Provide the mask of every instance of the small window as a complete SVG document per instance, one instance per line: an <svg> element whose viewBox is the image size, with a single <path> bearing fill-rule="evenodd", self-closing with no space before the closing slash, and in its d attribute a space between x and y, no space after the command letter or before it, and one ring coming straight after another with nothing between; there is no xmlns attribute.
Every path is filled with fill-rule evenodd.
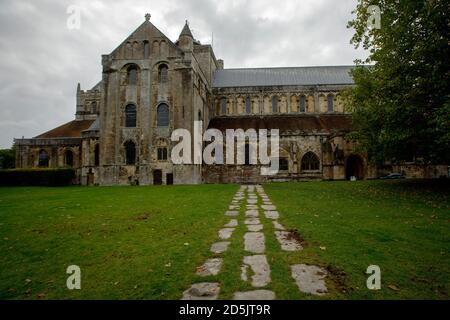
<svg viewBox="0 0 450 320"><path fill-rule="evenodd" d="M150 46L148 41L144 41L144 59L148 59L150 54Z"/></svg>
<svg viewBox="0 0 450 320"><path fill-rule="evenodd" d="M99 144L97 144L95 145L94 154L94 164L95 166L99 166L100 161L100 157Z"/></svg>
<svg viewBox="0 0 450 320"><path fill-rule="evenodd" d="M227 99L225 98L221 98L220 102L221 108L221 114L226 114L227 112Z"/></svg>
<svg viewBox="0 0 450 320"><path fill-rule="evenodd" d="M304 171L315 171L319 170L320 162L319 163L319 158L312 152L308 152L303 156L301 164L301 170Z"/></svg>
<svg viewBox="0 0 450 320"><path fill-rule="evenodd" d="M65 153L65 165L68 167L73 167L73 152L71 150L67 150Z"/></svg>
<svg viewBox="0 0 450 320"><path fill-rule="evenodd" d="M333 112L334 110L334 96L331 94L330 93L327 97L327 106L328 112Z"/></svg>
<svg viewBox="0 0 450 320"><path fill-rule="evenodd" d="M48 154L45 150L41 150L39 153L39 164L38 162L39 167L48 167L49 165L49 158Z"/></svg>
<svg viewBox="0 0 450 320"><path fill-rule="evenodd" d="M134 165L136 162L136 150L135 143L131 141L126 141L124 147L125 145L126 160L126 164L129 165Z"/></svg>
<svg viewBox="0 0 450 320"><path fill-rule="evenodd" d="M198 114L198 120L201 121L202 119L202 113L199 109Z"/></svg>
<svg viewBox="0 0 450 320"><path fill-rule="evenodd" d="M279 158L279 170L284 171L288 171L289 169L289 163L287 158Z"/></svg>
<svg viewBox="0 0 450 320"><path fill-rule="evenodd" d="M300 112L304 113L305 111L306 113L306 100L305 96L301 95L303 96L300 96Z"/></svg>
<svg viewBox="0 0 450 320"><path fill-rule="evenodd" d="M251 113L251 101L250 97L248 97L246 98L245 107L246 113L249 114Z"/></svg>
<svg viewBox="0 0 450 320"><path fill-rule="evenodd" d="M157 157L159 161L166 161L168 157L167 154L167 148L158 148L157 151Z"/></svg>
<svg viewBox="0 0 450 320"><path fill-rule="evenodd" d="M278 111L278 98L277 96L273 96L272 99L272 111L273 113L277 113Z"/></svg>
<svg viewBox="0 0 450 320"><path fill-rule="evenodd" d="M136 85L137 83L137 67L133 65L128 68L128 84L131 85Z"/></svg>
<svg viewBox="0 0 450 320"><path fill-rule="evenodd" d="M160 127L165 127L169 126L169 108L166 104L162 103L164 104L160 104L157 109L157 126Z"/></svg>
<svg viewBox="0 0 450 320"><path fill-rule="evenodd" d="M96 114L98 113L98 109L97 104L96 102L92 102L91 107L91 113Z"/></svg>
<svg viewBox="0 0 450 320"><path fill-rule="evenodd" d="M250 146L247 142L247 144L245 144L245 160L244 164L246 165L250 165Z"/></svg>
<svg viewBox="0 0 450 320"><path fill-rule="evenodd" d="M164 83L168 82L168 67L164 64L159 67L159 83Z"/></svg>
<svg viewBox="0 0 450 320"><path fill-rule="evenodd" d="M136 106L134 105L130 104L126 106L125 111L125 126L128 127L136 127Z"/></svg>

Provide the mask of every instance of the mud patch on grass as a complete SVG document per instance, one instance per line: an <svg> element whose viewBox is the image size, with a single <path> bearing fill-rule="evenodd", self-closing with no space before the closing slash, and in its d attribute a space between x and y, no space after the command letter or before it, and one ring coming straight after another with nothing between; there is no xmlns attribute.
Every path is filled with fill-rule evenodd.
<svg viewBox="0 0 450 320"><path fill-rule="evenodd" d="M308 245L308 243L303 236L299 234L298 230L294 229L289 229L288 231L287 240L295 240L300 243L303 248L307 247Z"/></svg>
<svg viewBox="0 0 450 320"><path fill-rule="evenodd" d="M328 270L329 278L333 283L336 290L342 293L348 293L348 292L353 290L353 288L347 286L347 275L345 271L342 268L330 265L329 264L326 268L327 272Z"/></svg>

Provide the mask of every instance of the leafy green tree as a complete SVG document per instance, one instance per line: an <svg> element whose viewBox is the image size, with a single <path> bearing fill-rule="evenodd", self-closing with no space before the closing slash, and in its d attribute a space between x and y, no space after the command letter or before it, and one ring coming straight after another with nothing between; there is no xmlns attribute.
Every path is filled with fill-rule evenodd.
<svg viewBox="0 0 450 320"><path fill-rule="evenodd" d="M420 1L402 0L358 0L354 18L347 26L356 30L351 41L356 47L362 46L369 54L368 59L356 61L358 67L353 72L355 87L346 92L347 104L353 113L355 130L350 136L358 141L361 148L366 151L373 162L382 163L387 160L395 162L415 158L427 163L450 163L450 157L450 18L450 2L446 0L424 0ZM376 5L380 9L381 17L380 28L368 27L368 20L372 21L373 12L368 9L370 5Z"/></svg>
<svg viewBox="0 0 450 320"><path fill-rule="evenodd" d="M15 166L15 154L16 150L14 145L11 149L6 149L0 150L0 169L7 169L14 168Z"/></svg>

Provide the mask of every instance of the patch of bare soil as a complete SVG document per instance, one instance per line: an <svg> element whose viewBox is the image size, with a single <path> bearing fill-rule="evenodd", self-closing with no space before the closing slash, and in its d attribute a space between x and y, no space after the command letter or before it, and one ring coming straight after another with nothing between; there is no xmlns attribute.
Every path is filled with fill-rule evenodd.
<svg viewBox="0 0 450 320"><path fill-rule="evenodd" d="M150 218L150 214L148 213L144 213L133 217L132 219L136 221L142 221L146 220Z"/></svg>
<svg viewBox="0 0 450 320"><path fill-rule="evenodd" d="M346 283L347 278L347 274L346 273L342 268L333 266L329 264L326 268L328 272L329 276L329 277L333 282L334 284L336 289L342 293L347 293L347 292L352 290L352 288L349 288Z"/></svg>
<svg viewBox="0 0 450 320"><path fill-rule="evenodd" d="M305 240L303 236L299 234L299 232L295 229L289 229L288 232L288 234L286 238L288 240L295 240L300 243L303 248L307 247L308 246L308 242Z"/></svg>

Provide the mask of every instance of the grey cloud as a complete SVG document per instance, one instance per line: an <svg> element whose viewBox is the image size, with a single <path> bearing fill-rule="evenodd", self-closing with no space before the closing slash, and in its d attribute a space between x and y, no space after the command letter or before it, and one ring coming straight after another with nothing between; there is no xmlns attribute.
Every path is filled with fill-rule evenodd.
<svg viewBox="0 0 450 320"><path fill-rule="evenodd" d="M354 50L350 44L351 30L346 30L346 23L351 17L350 13L356 5L356 0L285 0L276 2L272 0L237 0L215 1L211 0L141 1L37 0L2 0L0 7L0 148L10 147L14 137L31 137L71 120L75 111L75 89L78 81L84 89L92 87L101 79L101 55L112 51L134 30L142 23L144 14L149 11L152 15L151 21L173 41L177 38L185 19L189 20L194 36L204 43L209 43L213 32L216 56L225 60L225 67L244 67L352 64L354 59L364 56L364 52ZM66 29L67 7L73 3L82 7L81 30L70 30Z"/></svg>

